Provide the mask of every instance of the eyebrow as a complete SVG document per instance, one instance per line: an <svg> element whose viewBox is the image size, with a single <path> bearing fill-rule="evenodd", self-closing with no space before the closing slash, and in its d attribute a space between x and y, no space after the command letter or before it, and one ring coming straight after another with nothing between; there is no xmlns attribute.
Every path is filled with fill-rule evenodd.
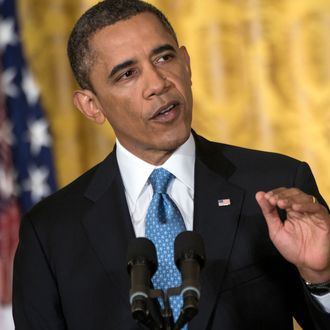
<svg viewBox="0 0 330 330"><path fill-rule="evenodd" d="M117 65L113 67L109 76L109 78L111 78L118 72L134 64L136 64L136 61L132 60L128 60L124 62Z"/></svg>
<svg viewBox="0 0 330 330"><path fill-rule="evenodd" d="M124 62L117 65L113 67L109 76L110 79L120 71L133 65L137 63L137 61L135 60L128 60ZM175 48L169 44L165 44L165 45L160 46L153 49L151 52L152 55L157 55L165 51L171 51L175 52Z"/></svg>
<svg viewBox="0 0 330 330"><path fill-rule="evenodd" d="M171 51L176 52L174 47L173 46L169 44L164 44L166 45L163 45L153 49L151 53L152 55L156 55L161 53L165 51Z"/></svg>

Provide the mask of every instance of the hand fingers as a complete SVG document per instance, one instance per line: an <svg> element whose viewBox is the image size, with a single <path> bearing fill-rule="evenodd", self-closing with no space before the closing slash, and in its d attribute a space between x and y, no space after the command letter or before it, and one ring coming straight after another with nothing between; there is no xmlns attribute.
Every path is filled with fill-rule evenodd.
<svg viewBox="0 0 330 330"><path fill-rule="evenodd" d="M296 188L285 188L281 187L268 192L265 194L265 198L269 201L270 204L278 206L279 208L286 209L287 211L291 210L299 212L319 213L323 214L327 212L326 208L322 205L318 203L315 197L307 194Z"/></svg>
<svg viewBox="0 0 330 330"><path fill-rule="evenodd" d="M256 199L260 207L265 218L270 231L276 228L276 229L280 226L282 226L282 224L277 211L276 206L272 205L266 197L265 198L266 193L261 191L260 191L256 193Z"/></svg>
<svg viewBox="0 0 330 330"><path fill-rule="evenodd" d="M269 200L269 202L275 205L276 204L280 201L284 201L289 200L293 202L294 201L304 200L305 203L309 199L305 197L309 195L304 194L301 190L300 190L296 188L282 188L284 187L280 188L274 189L266 193L265 198Z"/></svg>

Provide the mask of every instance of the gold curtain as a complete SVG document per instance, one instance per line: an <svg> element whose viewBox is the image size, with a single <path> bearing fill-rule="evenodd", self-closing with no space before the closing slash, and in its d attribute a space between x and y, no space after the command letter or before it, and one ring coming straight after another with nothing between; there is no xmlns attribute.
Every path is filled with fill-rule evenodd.
<svg viewBox="0 0 330 330"><path fill-rule="evenodd" d="M73 106L72 95L77 86L73 80L66 54L66 45L69 34L77 18L89 7L96 2L85 0L18 0L22 36L26 55L31 65L32 70L41 90L41 100L48 117L54 141L54 152L57 177L60 186L67 184L87 169L102 159L112 148L114 141L114 134L108 125L98 126L85 119Z"/></svg>
<svg viewBox="0 0 330 330"><path fill-rule="evenodd" d="M191 55L193 72L194 106L193 126L200 133L211 139L254 148L280 152L308 161L312 168L325 198L330 202L330 174L327 167L330 161L330 0L303 0L299 1L285 0L153 0L152 2L166 13L176 29L181 43L186 45ZM69 32L75 20L86 8L97 2L90 0L19 0L20 14L25 50L42 91L42 101L49 117L54 140L54 149L59 182L62 187L105 156L112 148L114 136L108 125L98 126L87 121L72 105L72 92L75 87L66 57L66 43Z"/></svg>
<svg viewBox="0 0 330 330"><path fill-rule="evenodd" d="M330 202L330 89L330 0L324 0L174 0L154 0L150 1L165 12L176 29L180 42L187 46L192 61L194 100L194 115L193 126L200 133L211 139L248 147L284 153L306 161L311 165L323 196ZM59 182L61 186L69 182L104 157L112 148L115 136L108 125L98 126L88 122L72 105L71 96L75 86L66 57L66 42L73 23L85 9L97 2L90 0L19 0L20 16L26 53L42 91L42 100L49 118L54 139L54 149Z"/></svg>
<svg viewBox="0 0 330 330"><path fill-rule="evenodd" d="M197 131L211 139L253 148L280 152L308 162L312 168L324 197L330 202L330 37L330 0L302 0L298 1L286 0L191 0L161 1L152 1L167 13L174 25L183 44L187 46L191 56L193 72L194 108L194 120L193 125Z"/></svg>

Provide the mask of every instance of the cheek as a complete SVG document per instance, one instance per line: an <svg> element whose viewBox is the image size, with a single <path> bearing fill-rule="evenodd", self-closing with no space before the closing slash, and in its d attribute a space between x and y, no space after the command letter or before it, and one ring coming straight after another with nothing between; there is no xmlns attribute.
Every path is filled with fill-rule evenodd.
<svg viewBox="0 0 330 330"><path fill-rule="evenodd" d="M134 87L136 88L128 88L123 90L119 90L117 93L113 93L113 97L111 98L113 105L117 107L117 111L120 112L124 112L128 115L130 116L134 116L138 113L140 112L141 103L141 99L139 96L138 87Z"/></svg>
<svg viewBox="0 0 330 330"><path fill-rule="evenodd" d="M133 97L129 99L124 98L126 100L121 99L121 100L117 99L115 105L113 102L113 108L108 110L108 118L110 123L117 126L118 128L120 127L123 129L131 131L135 130L137 127L141 126L141 122L143 121L143 112L141 103Z"/></svg>
<svg viewBox="0 0 330 330"><path fill-rule="evenodd" d="M175 84L180 91L187 97L191 92L191 88L192 84L190 75L187 72L187 71L182 68L180 69L182 70L178 70L177 69L176 74L173 75L173 81L175 81Z"/></svg>

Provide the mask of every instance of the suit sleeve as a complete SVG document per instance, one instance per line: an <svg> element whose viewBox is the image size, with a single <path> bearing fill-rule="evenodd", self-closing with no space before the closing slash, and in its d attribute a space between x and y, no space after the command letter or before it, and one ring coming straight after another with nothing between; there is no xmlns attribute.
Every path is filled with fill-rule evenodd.
<svg viewBox="0 0 330 330"><path fill-rule="evenodd" d="M302 162L298 168L297 171L294 185L299 188L303 191L311 195L315 196L319 203L323 204L328 210L329 212L329 207L328 207L326 202L321 195L319 191L315 180L311 170L308 164L304 162Z"/></svg>
<svg viewBox="0 0 330 330"><path fill-rule="evenodd" d="M63 315L55 278L52 272L43 249L38 238L37 232L29 218L25 217L21 223L20 232L20 241L16 253L14 263L13 288L13 315L16 330L65 330L67 329Z"/></svg>
<svg viewBox="0 0 330 330"><path fill-rule="evenodd" d="M295 186L305 192L311 195L315 196L319 203L323 204L329 211L329 209L324 199L320 194L316 183L313 175L310 168L307 163L302 162L298 168L295 181ZM304 291L304 295L305 295L309 310L316 326L316 329L321 330L329 329L330 325L330 313L326 313L324 309L313 297L303 283L302 284ZM295 317L299 324L299 317L297 314Z"/></svg>

